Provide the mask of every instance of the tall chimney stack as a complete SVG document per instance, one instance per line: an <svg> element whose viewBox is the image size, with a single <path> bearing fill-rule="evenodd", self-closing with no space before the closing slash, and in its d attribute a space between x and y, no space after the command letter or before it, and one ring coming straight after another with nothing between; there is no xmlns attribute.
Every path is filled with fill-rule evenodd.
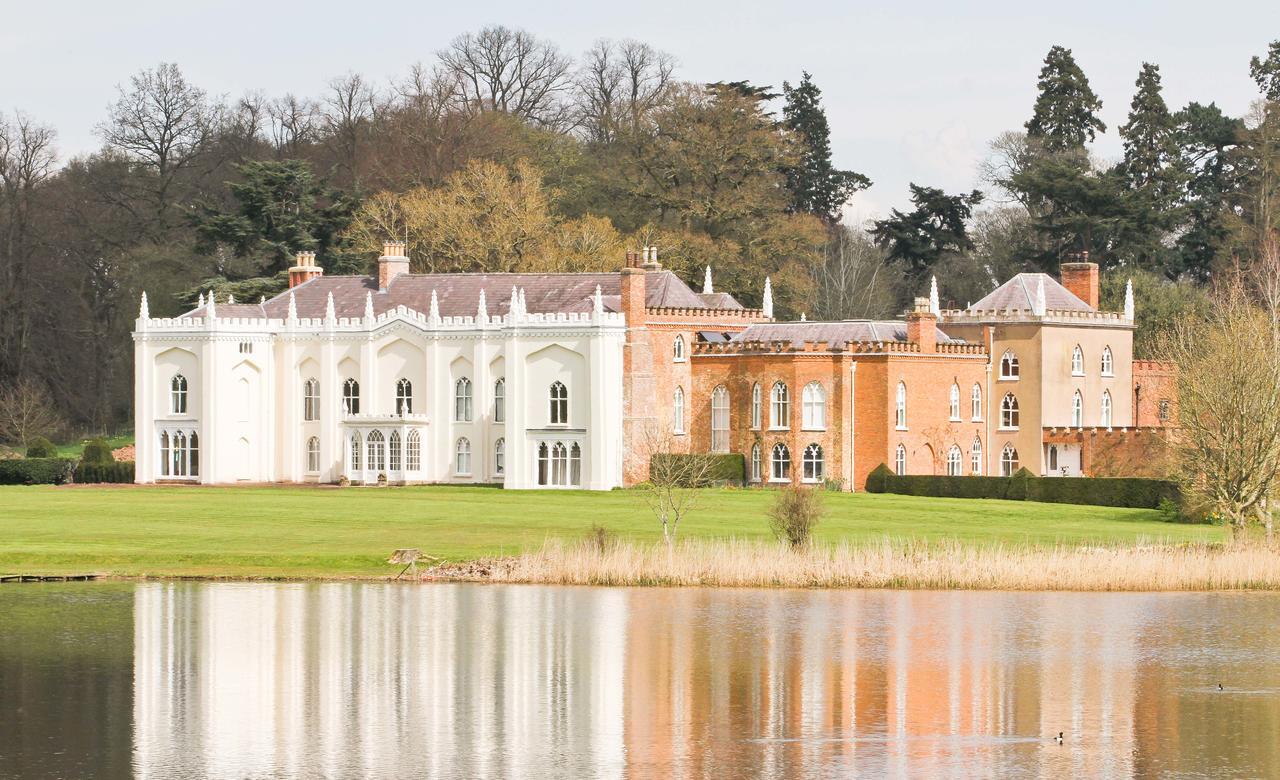
<svg viewBox="0 0 1280 780"><path fill-rule="evenodd" d="M917 297L914 301L914 309L907 314L907 339L909 343L918 344L921 353L936 353L937 335L937 324L938 318L931 307L929 298Z"/></svg>
<svg viewBox="0 0 1280 780"><path fill-rule="evenodd" d="M323 269L317 266L315 262L315 252L305 251L295 253L295 266L288 270L289 287L292 288L323 275Z"/></svg>
<svg viewBox="0 0 1280 780"><path fill-rule="evenodd" d="M406 252L406 243L397 241L385 241L382 255L378 258L378 282L380 291L386 291L396 276L409 273L410 262Z"/></svg>
<svg viewBox="0 0 1280 780"><path fill-rule="evenodd" d="M1099 270L1097 263L1089 262L1087 250L1068 254L1068 262L1061 263L1060 270L1061 282L1063 286L1095 310L1098 309L1100 297Z"/></svg>

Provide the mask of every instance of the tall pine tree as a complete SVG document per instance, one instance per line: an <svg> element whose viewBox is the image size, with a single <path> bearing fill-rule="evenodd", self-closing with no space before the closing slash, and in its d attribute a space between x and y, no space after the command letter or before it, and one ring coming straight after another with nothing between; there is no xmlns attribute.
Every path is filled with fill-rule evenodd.
<svg viewBox="0 0 1280 780"><path fill-rule="evenodd" d="M1116 238L1115 252L1122 261L1149 270L1160 270L1176 278L1179 266L1163 240L1178 226L1186 178L1179 153L1176 124L1163 98L1158 66L1143 62L1127 122L1118 129L1123 139L1124 155L1118 171L1125 187L1125 215Z"/></svg>
<svg viewBox="0 0 1280 780"><path fill-rule="evenodd" d="M1101 109L1102 101L1094 94L1084 73L1074 60L1071 50L1054 45L1046 57L1037 82L1039 91L1032 118L1025 124L1029 137L1038 140L1047 151L1054 152L1081 149L1100 132L1105 132L1106 126L1095 113Z"/></svg>
<svg viewBox="0 0 1280 780"><path fill-rule="evenodd" d="M855 193L872 185L869 178L857 172L835 169L831 161L830 132L827 117L820 103L821 93L808 72L804 72L802 81L794 87L784 81L784 126L798 135L801 147L799 164L786 170L787 185L792 195L792 211L814 214L829 225L839 222L842 208Z"/></svg>
<svg viewBox="0 0 1280 780"><path fill-rule="evenodd" d="M1184 170L1188 172L1186 211L1183 229L1176 243L1179 273L1198 281L1206 281L1210 276L1215 260L1224 254L1232 233L1228 225L1230 195L1237 188L1238 168L1235 151L1245 131L1244 123L1240 119L1226 116L1214 103L1204 105L1193 102L1176 114L1178 142Z"/></svg>

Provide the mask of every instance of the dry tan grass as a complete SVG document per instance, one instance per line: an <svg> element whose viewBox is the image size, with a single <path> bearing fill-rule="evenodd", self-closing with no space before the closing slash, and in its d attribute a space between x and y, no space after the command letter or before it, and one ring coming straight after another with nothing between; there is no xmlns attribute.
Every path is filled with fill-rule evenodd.
<svg viewBox="0 0 1280 780"><path fill-rule="evenodd" d="M679 543L670 554L663 544L618 543L607 545L549 541L540 549L518 556L434 569L427 577L484 580L490 582L613 585L839 588L973 589L1108 591L1170 591L1235 589L1280 590L1280 553L1260 545L1167 545L1096 547L1039 547L886 541L880 544L820 546L795 551L771 542L734 540L720 541L690 540Z"/></svg>

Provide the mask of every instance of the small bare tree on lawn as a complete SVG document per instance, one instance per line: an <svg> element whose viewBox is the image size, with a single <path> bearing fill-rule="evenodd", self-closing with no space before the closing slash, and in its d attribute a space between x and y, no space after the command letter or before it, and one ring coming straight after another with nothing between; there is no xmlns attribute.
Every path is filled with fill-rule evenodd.
<svg viewBox="0 0 1280 780"><path fill-rule="evenodd" d="M820 490L816 488L791 485L777 491L768 512L770 520L770 528L778 539L786 542L793 548L804 547L811 541L813 530L825 514L824 496Z"/></svg>
<svg viewBox="0 0 1280 780"><path fill-rule="evenodd" d="M25 448L30 438L37 435L50 435L61 426L62 422L49 395L41 385L31 379L22 379L0 388L0 440L17 443Z"/></svg>
<svg viewBox="0 0 1280 780"><path fill-rule="evenodd" d="M649 507L661 524L664 539L670 551L674 543L679 523L695 505L699 489L709 486L712 482L717 458L716 454L697 452L679 453L674 445L674 437L650 428L645 437L645 446L650 459L648 488L644 494Z"/></svg>

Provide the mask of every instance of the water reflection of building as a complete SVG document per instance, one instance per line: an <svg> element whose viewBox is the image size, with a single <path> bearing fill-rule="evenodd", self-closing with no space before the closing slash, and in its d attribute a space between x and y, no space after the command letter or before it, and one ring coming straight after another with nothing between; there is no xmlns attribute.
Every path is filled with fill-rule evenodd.
<svg viewBox="0 0 1280 780"><path fill-rule="evenodd" d="M265 773L287 776L542 776L550 766L578 776L613 777L622 769L622 676L626 613L623 593L604 594L582 609L568 602L571 591L529 588L426 588L337 584L317 586L187 585L139 586L135 608L135 767L141 777L169 777L179 768L186 775L225 777Z"/></svg>

